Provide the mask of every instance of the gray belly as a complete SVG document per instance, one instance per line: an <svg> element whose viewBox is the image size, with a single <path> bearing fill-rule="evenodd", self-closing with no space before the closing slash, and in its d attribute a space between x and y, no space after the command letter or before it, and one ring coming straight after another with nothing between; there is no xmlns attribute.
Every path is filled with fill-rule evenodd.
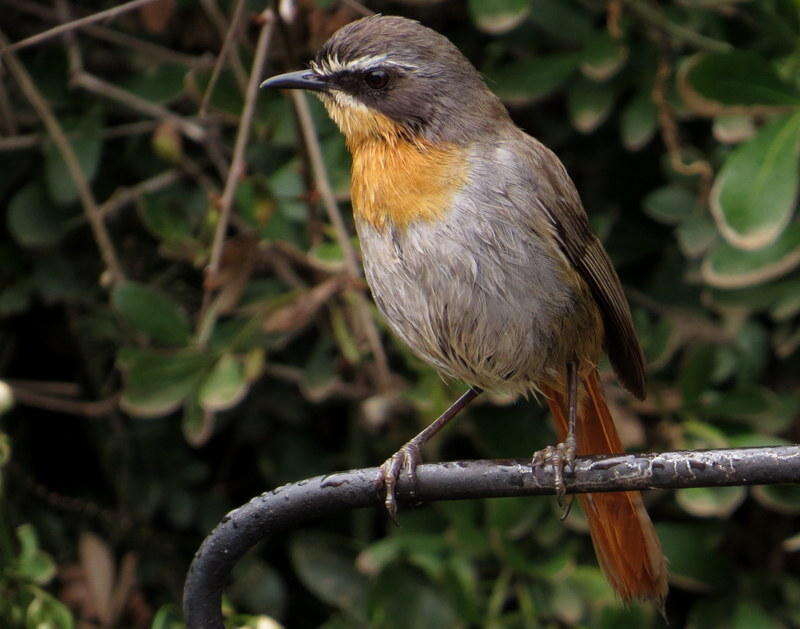
<svg viewBox="0 0 800 629"><path fill-rule="evenodd" d="M522 229L501 209L495 211L458 207L441 221L413 223L405 229L387 229L381 233L362 221L356 221L362 248L366 277L376 303L395 333L419 356L436 367L443 374L485 389L526 392L536 388L536 383L561 377L565 364L575 352L576 338L597 332L591 328L597 318L593 303L564 282L566 261L531 230Z"/></svg>

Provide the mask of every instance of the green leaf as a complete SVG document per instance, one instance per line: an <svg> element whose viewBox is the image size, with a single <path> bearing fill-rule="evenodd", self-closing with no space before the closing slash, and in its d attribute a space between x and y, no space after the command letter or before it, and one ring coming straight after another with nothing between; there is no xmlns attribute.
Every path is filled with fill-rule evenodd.
<svg viewBox="0 0 800 629"><path fill-rule="evenodd" d="M623 144L628 151L638 151L648 144L655 134L657 127L657 109L648 93L640 93L627 104L621 115L621 135Z"/></svg>
<svg viewBox="0 0 800 629"><path fill-rule="evenodd" d="M30 588L35 594L26 611L26 627L38 629L73 629L75 625L73 616L69 609L57 599L43 590Z"/></svg>
<svg viewBox="0 0 800 629"><path fill-rule="evenodd" d="M366 577L355 570L353 558L342 551L342 543L336 543L331 539L311 534L296 535L291 544L291 557L296 574L306 587L324 602L346 611L361 622L366 622L365 610L368 583Z"/></svg>
<svg viewBox="0 0 800 629"><path fill-rule="evenodd" d="M752 495L761 505L770 510L789 516L795 516L800 514L800 485L793 484L791 485L765 485L757 486L752 489Z"/></svg>
<svg viewBox="0 0 800 629"><path fill-rule="evenodd" d="M506 64L488 71L490 82L498 96L505 101L514 104L524 104L548 95L563 85L579 66L580 56L574 53L561 53Z"/></svg>
<svg viewBox="0 0 800 629"><path fill-rule="evenodd" d="M573 84L567 95L567 102L570 118L574 127L582 133L588 133L594 130L607 119L612 110L616 93L610 85L594 83L583 79Z"/></svg>
<svg viewBox="0 0 800 629"><path fill-rule="evenodd" d="M766 125L753 139L739 147L729 156L716 179L710 195L710 206L722 234L734 246L749 250L759 249L774 242L789 223L795 206L800 178L800 112L793 115L781 117Z"/></svg>
<svg viewBox="0 0 800 629"><path fill-rule="evenodd" d="M184 79L187 73L186 68L180 65L162 64L155 67L135 73L130 80L124 83L125 88L137 96L146 100L161 104L167 103L178 97L183 90ZM219 84L215 93L220 91Z"/></svg>
<svg viewBox="0 0 800 629"><path fill-rule="evenodd" d="M730 627L732 629L781 629L786 625L772 618L759 604L751 600L739 600L734 610Z"/></svg>
<svg viewBox="0 0 800 629"><path fill-rule="evenodd" d="M246 379L242 362L230 353L224 353L201 386L199 394L200 405L207 411L217 411L226 410L238 404L248 392L249 384Z"/></svg>
<svg viewBox="0 0 800 629"><path fill-rule="evenodd" d="M133 355L123 364L125 379L125 386L120 402L121 407L131 415L139 417L156 417L168 414L176 410L199 383L209 366L209 356L195 351L184 350L173 354L146 352Z"/></svg>
<svg viewBox="0 0 800 629"><path fill-rule="evenodd" d="M676 230L676 236L682 252L689 258L697 258L707 251L717 238L717 231L713 221L706 214L700 213L696 213L686 219Z"/></svg>
<svg viewBox="0 0 800 629"><path fill-rule="evenodd" d="M710 517L725 518L731 515L742 503L746 497L746 491L744 487L700 487L694 488L680 489L676 491L676 499L679 505L688 513L697 517Z"/></svg>
<svg viewBox="0 0 800 629"><path fill-rule="evenodd" d="M185 629L185 625L181 619L181 615L177 608L174 604L167 604L160 607L153 617L151 622L150 629Z"/></svg>
<svg viewBox="0 0 800 629"><path fill-rule="evenodd" d="M184 437L189 444L194 447L200 447L208 441L213 433L215 416L213 412L207 411L202 408L197 397L193 395L186 400L184 404L181 426Z"/></svg>
<svg viewBox="0 0 800 629"><path fill-rule="evenodd" d="M699 108L720 113L723 108L743 108L747 109L780 106L800 106L800 93L793 87L782 80L766 60L752 51L737 50L723 53L710 53L698 56L690 60L682 70L682 83L685 99Z"/></svg>
<svg viewBox="0 0 800 629"><path fill-rule="evenodd" d="M721 288L740 288L757 285L779 277L794 269L800 262L800 220L791 224L778 238L774 243L758 250L746 251L735 248L726 242L719 242L707 255L702 266L702 277L709 285Z"/></svg>
<svg viewBox="0 0 800 629"><path fill-rule="evenodd" d="M715 360L715 348L711 346L697 346L692 349L687 356L679 377L684 404L689 405L694 403L710 384Z"/></svg>
<svg viewBox="0 0 800 629"><path fill-rule="evenodd" d="M36 183L31 183L20 190L11 200L8 207L7 224L10 233L21 246L32 248L45 248L54 246L67 232L68 224L68 216L47 198L41 186Z"/></svg>
<svg viewBox="0 0 800 629"><path fill-rule="evenodd" d="M521 24L531 11L531 0L469 0L468 7L471 18L478 28L488 33L495 35L507 32Z"/></svg>
<svg viewBox="0 0 800 629"><path fill-rule="evenodd" d="M103 121L98 111L86 115L76 124L65 124L65 129L69 134L68 140L72 147L84 176L88 183L92 181L99 165L103 141L101 134ZM65 205L78 200L78 192L72 176L58 149L52 141L48 141L44 146L44 154L45 180L50 197L59 204Z"/></svg>
<svg viewBox="0 0 800 629"><path fill-rule="evenodd" d="M721 537L721 531L716 524L706 523L660 523L655 526L668 562L671 580L682 587L694 591L706 591L716 588L721 588L730 582L735 572L728 558L717 550Z"/></svg>
<svg viewBox="0 0 800 629"><path fill-rule="evenodd" d="M151 287L137 282L127 281L115 287L111 295L111 304L129 324L148 335L156 342L170 346L182 346L188 344L191 334L191 328L186 313L170 297Z"/></svg>
<svg viewBox="0 0 800 629"><path fill-rule="evenodd" d="M647 195L643 202L644 211L656 221L667 224L679 224L691 216L696 205L696 197L690 190L680 184L671 184L655 190Z"/></svg>
<svg viewBox="0 0 800 629"><path fill-rule="evenodd" d="M56 565L50 556L39 548L37 535L32 525L24 524L17 527L16 532L20 547L20 551L16 561L15 572L24 578L34 583L43 585L51 581L56 572Z"/></svg>
<svg viewBox="0 0 800 629"><path fill-rule="evenodd" d="M611 37L607 32L603 31L586 42L582 62L580 66L581 71L585 76L594 81L605 81L618 73L628 59L628 49L618 40Z"/></svg>

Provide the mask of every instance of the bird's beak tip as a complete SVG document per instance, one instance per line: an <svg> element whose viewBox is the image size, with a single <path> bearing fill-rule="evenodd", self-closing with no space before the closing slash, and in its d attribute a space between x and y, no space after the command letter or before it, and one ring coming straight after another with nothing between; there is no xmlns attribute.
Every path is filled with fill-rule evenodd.
<svg viewBox="0 0 800 629"><path fill-rule="evenodd" d="M315 91L326 91L327 87L325 80L321 77L309 70L302 70L273 76L265 80L260 84L260 88L275 89L303 89Z"/></svg>

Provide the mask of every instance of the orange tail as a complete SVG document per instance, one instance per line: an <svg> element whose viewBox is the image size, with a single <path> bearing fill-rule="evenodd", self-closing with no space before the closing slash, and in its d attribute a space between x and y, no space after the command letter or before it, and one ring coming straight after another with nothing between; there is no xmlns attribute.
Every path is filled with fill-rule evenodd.
<svg viewBox="0 0 800 629"><path fill-rule="evenodd" d="M588 520L591 536L600 566L614 589L624 601L650 599L662 605L668 589L666 564L656 532L645 509L640 492L581 494L579 500ZM577 454L611 454L624 452L604 396L596 371L592 370L582 381L587 394L580 402L576 430ZM565 415L566 395L547 386L543 391L547 397L560 440L566 438L567 422Z"/></svg>

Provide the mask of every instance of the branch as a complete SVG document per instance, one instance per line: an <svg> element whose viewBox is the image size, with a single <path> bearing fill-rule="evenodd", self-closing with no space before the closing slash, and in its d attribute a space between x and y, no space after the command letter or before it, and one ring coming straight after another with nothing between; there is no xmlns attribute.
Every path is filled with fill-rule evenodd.
<svg viewBox="0 0 800 629"><path fill-rule="evenodd" d="M234 147L234 152L219 205L219 216L212 244L208 265L206 271L206 286L210 286L220 267L226 233L231 215L235 192L245 168L245 151L249 138L255 111L255 104L264 63L269 48L274 26L271 9L267 9L261 14L262 24L246 92L244 105Z"/></svg>
<svg viewBox="0 0 800 629"><path fill-rule="evenodd" d="M86 218L90 225L96 242L110 277L112 284L125 279L124 272L92 191L73 148L51 108L34 83L30 75L14 53L5 47L0 55L0 60L4 61L22 92L37 112L64 161L77 190ZM8 40L0 29L0 46L7 46Z"/></svg>
<svg viewBox="0 0 800 629"><path fill-rule="evenodd" d="M200 547L189 570L184 588L184 613L188 629L222 629L221 599L222 591L235 564L254 545L266 538L298 527L313 519L328 517L338 512L383 504L378 468L368 468L322 476L287 485L261 495L227 514ZM794 483L800 481L800 445L719 450L577 457L574 473L566 477L567 493L577 493L718 486ZM415 502L555 494L552 467L531 469L528 460L480 460L420 465ZM410 484L404 475L398 484L398 499L408 505Z"/></svg>
<svg viewBox="0 0 800 629"><path fill-rule="evenodd" d="M129 11L144 6L154 0L131 0L133 1L69 22L65 23L9 45L8 42L3 42L0 49L0 53L5 53L15 51L41 42L59 35L101 20L110 19Z"/></svg>

